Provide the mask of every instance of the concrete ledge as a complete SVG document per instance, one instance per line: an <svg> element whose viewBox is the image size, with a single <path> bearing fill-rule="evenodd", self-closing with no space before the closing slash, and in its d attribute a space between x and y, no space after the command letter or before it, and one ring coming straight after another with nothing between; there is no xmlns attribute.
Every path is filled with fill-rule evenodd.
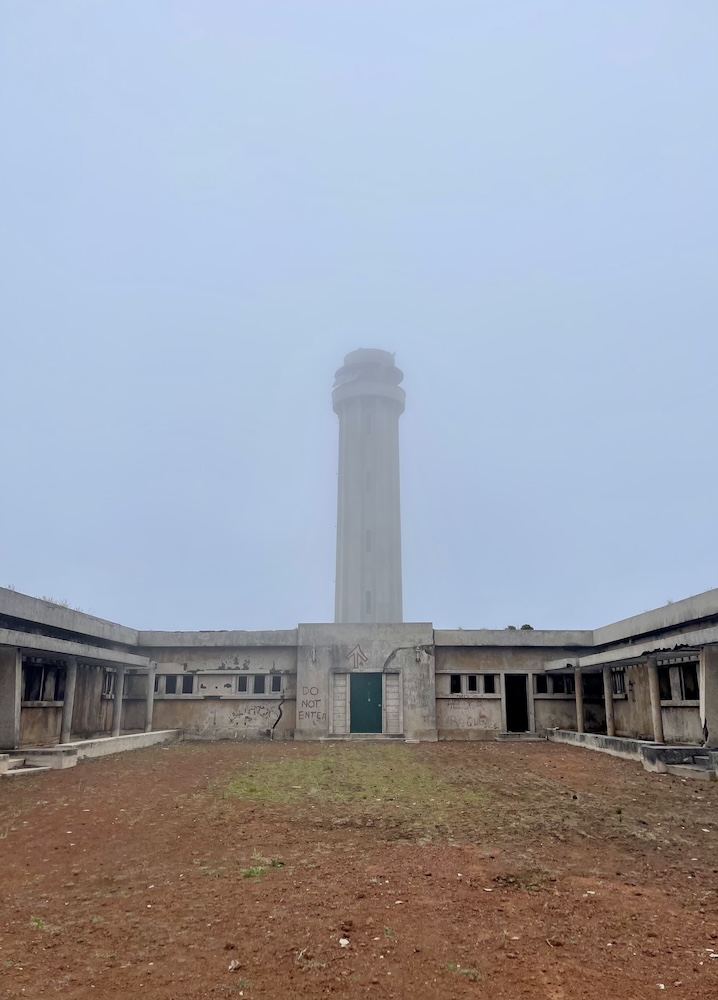
<svg viewBox="0 0 718 1000"><path fill-rule="evenodd" d="M8 769L10 755L6 753L0 753L0 773L5 773Z"/></svg>
<svg viewBox="0 0 718 1000"><path fill-rule="evenodd" d="M75 746L63 744L52 747L23 750L19 752L24 757L26 764L36 768L42 766L56 769L63 769L76 766L78 759L78 752Z"/></svg>
<svg viewBox="0 0 718 1000"><path fill-rule="evenodd" d="M107 755L162 744L177 742L183 738L182 730L166 730L147 733L136 733L112 737L100 737L93 739L78 741L47 748L23 748L19 752L27 762L36 766L39 764L57 768L73 767L80 759L101 757Z"/></svg>
<svg viewBox="0 0 718 1000"><path fill-rule="evenodd" d="M642 761L644 748L655 746L650 741L619 737L611 737L601 734L579 733L572 731L556 729L547 729L546 733L549 741L571 744L597 750L626 759Z"/></svg>

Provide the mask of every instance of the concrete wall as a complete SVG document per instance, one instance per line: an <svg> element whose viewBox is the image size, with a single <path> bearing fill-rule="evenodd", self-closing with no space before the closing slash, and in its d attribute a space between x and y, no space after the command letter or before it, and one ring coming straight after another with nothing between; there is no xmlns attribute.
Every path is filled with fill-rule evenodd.
<svg viewBox="0 0 718 1000"><path fill-rule="evenodd" d="M13 750L20 746L20 726L22 671L22 661L20 651L14 648L0 648L0 750Z"/></svg>
<svg viewBox="0 0 718 1000"><path fill-rule="evenodd" d="M155 699L153 718L153 729L182 729L187 738L200 739L290 739L295 727L295 699L263 698L222 700L186 699Z"/></svg>
<svg viewBox="0 0 718 1000"><path fill-rule="evenodd" d="M453 697L437 698L436 713L438 736L439 740L473 740L494 738L502 729L502 717L501 694L495 696L451 698Z"/></svg>
<svg viewBox="0 0 718 1000"><path fill-rule="evenodd" d="M625 696L613 696L614 714L616 736L653 740L652 718L648 678L648 667L644 664L625 667Z"/></svg>
<svg viewBox="0 0 718 1000"><path fill-rule="evenodd" d="M333 685L335 676L360 672L400 674L401 729L403 736L413 739L435 740L436 732L433 631L430 624L394 624L365 624L315 625L300 625L297 667L297 716L295 737L299 739L325 738L333 734Z"/></svg>
<svg viewBox="0 0 718 1000"><path fill-rule="evenodd" d="M77 670L77 678L72 720L71 733L74 738L84 739L103 734L110 734L112 723L113 700L102 698L103 667L79 664Z"/></svg>
<svg viewBox="0 0 718 1000"><path fill-rule="evenodd" d="M575 695L566 696L558 695L534 695L534 706L535 730L540 733L553 729L576 730L577 726L576 701Z"/></svg>
<svg viewBox="0 0 718 1000"><path fill-rule="evenodd" d="M34 707L24 706L21 711L20 724L20 747L51 746L59 742L60 736L62 713L62 706L56 706Z"/></svg>
<svg viewBox="0 0 718 1000"><path fill-rule="evenodd" d="M676 706L674 707L662 706L662 715L665 743L692 744L702 744L702 728L699 707Z"/></svg>

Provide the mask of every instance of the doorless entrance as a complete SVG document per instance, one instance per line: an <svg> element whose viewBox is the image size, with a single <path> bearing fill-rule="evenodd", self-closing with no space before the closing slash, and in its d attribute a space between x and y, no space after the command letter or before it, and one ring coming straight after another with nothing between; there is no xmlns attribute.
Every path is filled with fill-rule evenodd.
<svg viewBox="0 0 718 1000"><path fill-rule="evenodd" d="M506 714L507 731L512 732L527 732L529 728L529 720L527 690L528 675L524 674L505 674Z"/></svg>
<svg viewBox="0 0 718 1000"><path fill-rule="evenodd" d="M382 733L382 673L361 673L350 673L350 733Z"/></svg>

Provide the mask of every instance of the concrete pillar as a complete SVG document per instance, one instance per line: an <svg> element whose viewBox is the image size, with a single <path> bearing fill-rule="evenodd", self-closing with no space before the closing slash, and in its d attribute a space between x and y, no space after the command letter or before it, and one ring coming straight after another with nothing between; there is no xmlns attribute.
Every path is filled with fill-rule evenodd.
<svg viewBox="0 0 718 1000"><path fill-rule="evenodd" d="M610 667L604 667L602 671L606 721L607 736L611 737L615 736L615 725L613 695L612 682L612 673Z"/></svg>
<svg viewBox="0 0 718 1000"><path fill-rule="evenodd" d="M582 733L585 731L582 677L580 669L576 668L574 669L575 686L576 714L577 720L577 732Z"/></svg>
<svg viewBox="0 0 718 1000"><path fill-rule="evenodd" d="M706 646L701 649L699 675L700 711L704 742L704 746L711 749L718 748L718 646Z"/></svg>
<svg viewBox="0 0 718 1000"><path fill-rule="evenodd" d="M658 674L658 669L655 660L649 660L648 665L648 673L654 743L664 743L660 693L660 688Z"/></svg>
<svg viewBox="0 0 718 1000"><path fill-rule="evenodd" d="M14 647L1 647L0 652L0 750L16 750L20 744L20 726L22 683L22 658L20 650Z"/></svg>
<svg viewBox="0 0 718 1000"><path fill-rule="evenodd" d="M152 732L152 727L154 696L154 692L156 669L156 664L152 664L148 671L147 676L146 708L145 727L145 732Z"/></svg>
<svg viewBox="0 0 718 1000"><path fill-rule="evenodd" d="M64 699L62 713L60 743L62 744L70 742L71 736L71 730L75 696L77 673L77 658L74 656L68 656L66 663L66 675Z"/></svg>
<svg viewBox="0 0 718 1000"><path fill-rule="evenodd" d="M114 698L112 728L112 736L119 736L121 731L121 719L122 715L125 669L125 665L119 665L116 669L115 691Z"/></svg>

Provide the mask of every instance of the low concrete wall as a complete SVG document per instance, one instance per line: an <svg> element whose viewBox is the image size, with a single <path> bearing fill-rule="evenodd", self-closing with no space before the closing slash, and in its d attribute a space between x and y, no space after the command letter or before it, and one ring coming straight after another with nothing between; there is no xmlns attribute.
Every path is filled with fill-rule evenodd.
<svg viewBox="0 0 718 1000"><path fill-rule="evenodd" d="M184 739L180 730L165 730L148 733L136 733L113 737L103 737L44 748L32 748L23 753L26 763L36 766L48 766L55 769L75 766L78 761L85 758L94 758L156 745L176 742Z"/></svg>
<svg viewBox="0 0 718 1000"><path fill-rule="evenodd" d="M547 736L550 741L577 745L600 751L627 759L643 761L642 750L653 745L641 740L622 738L590 733L580 733L564 730L553 729L547 731Z"/></svg>

